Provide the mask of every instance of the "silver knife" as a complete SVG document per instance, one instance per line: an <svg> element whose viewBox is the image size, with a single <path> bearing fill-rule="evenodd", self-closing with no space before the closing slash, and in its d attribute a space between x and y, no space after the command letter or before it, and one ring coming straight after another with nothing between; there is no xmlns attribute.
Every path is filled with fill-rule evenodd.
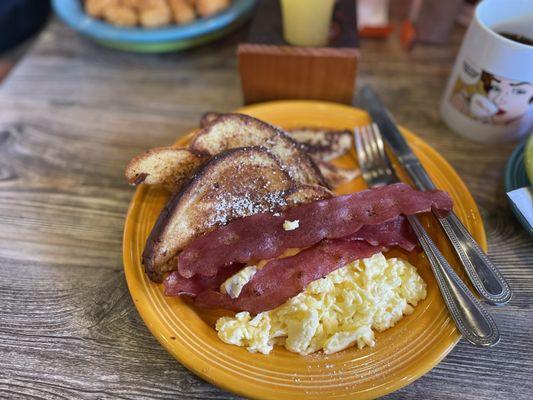
<svg viewBox="0 0 533 400"><path fill-rule="evenodd" d="M479 246L453 211L447 217L438 219L465 269L467 274L478 293L488 302L495 305L502 305L508 303L512 296L512 292L508 284L499 271ZM437 188L397 127L391 114L383 105L375 92L367 85L361 90L361 97L362 103L380 129L382 134L395 154L399 162L411 178L419 190L432 190Z"/></svg>

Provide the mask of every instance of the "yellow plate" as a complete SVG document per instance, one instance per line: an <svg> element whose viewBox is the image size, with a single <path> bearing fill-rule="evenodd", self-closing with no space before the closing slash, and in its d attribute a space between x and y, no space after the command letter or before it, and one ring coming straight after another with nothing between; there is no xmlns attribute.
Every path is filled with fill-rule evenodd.
<svg viewBox="0 0 533 400"><path fill-rule="evenodd" d="M268 399L347 398L374 398L396 390L410 383L430 370L454 347L460 336L449 316L429 267L423 255L415 253L404 254L417 268L428 286L428 297L418 305L412 315L404 317L396 326L382 333L378 333L376 347L359 350L353 348L328 356L319 353L305 357L277 348L269 355L253 354L244 349L223 343L217 337L212 325L221 312L197 310L179 298L168 298L163 295L162 286L150 282L143 271L141 255L145 241L167 197L162 191L142 185L135 193L126 219L123 246L123 254L126 277L130 293L139 312L149 329L162 345L187 368L213 384L246 397ZM369 123L366 112L350 107L331 103L308 101L283 101L260 104L237 110L285 128L304 126L314 126L341 129ZM438 187L449 192L455 203L455 212L486 251L486 240L483 225L476 204L459 176L437 152L414 134L403 129L404 134ZM457 262L435 221L427 216L425 224L447 258L457 266ZM339 189L343 193L364 189L365 185L360 178ZM353 154L342 157L340 164L356 166ZM179 139L178 144L185 145L189 139L190 135Z"/></svg>

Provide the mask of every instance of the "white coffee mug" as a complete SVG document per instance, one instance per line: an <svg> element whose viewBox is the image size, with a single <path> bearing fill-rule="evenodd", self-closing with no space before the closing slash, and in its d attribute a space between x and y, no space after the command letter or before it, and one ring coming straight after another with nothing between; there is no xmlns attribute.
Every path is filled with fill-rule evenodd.
<svg viewBox="0 0 533 400"><path fill-rule="evenodd" d="M466 33L441 102L440 112L444 121L456 132L474 140L486 142L498 142L516 140L529 134L533 129L533 45L524 43L504 37L500 33L520 35L524 38L533 39L533 0L484 0L477 7L474 16Z"/></svg>

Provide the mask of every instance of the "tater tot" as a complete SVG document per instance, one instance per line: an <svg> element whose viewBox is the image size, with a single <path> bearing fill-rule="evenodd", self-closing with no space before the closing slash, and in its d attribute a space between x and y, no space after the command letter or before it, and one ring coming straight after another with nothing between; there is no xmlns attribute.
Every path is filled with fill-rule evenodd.
<svg viewBox="0 0 533 400"><path fill-rule="evenodd" d="M138 18L136 12L132 9L128 7L122 6L112 6L114 7L109 7L104 10L104 17L106 21L115 25L120 26L134 26L138 24Z"/></svg>
<svg viewBox="0 0 533 400"><path fill-rule="evenodd" d="M131 26L140 25L147 28L164 26L171 24L178 24L178 25L190 23L201 17L208 17L217 13L225 9L230 6L232 0L82 0L87 14L93 17L102 19L111 24L122 26Z"/></svg>
<svg viewBox="0 0 533 400"><path fill-rule="evenodd" d="M87 14L96 18L101 18L104 16L104 12L107 8L112 7L119 5L119 0L86 0L84 6L85 6L85 10Z"/></svg>
<svg viewBox="0 0 533 400"><path fill-rule="evenodd" d="M230 4L230 0L196 0L196 9L199 15L203 17L207 17L219 12L227 8Z"/></svg>
<svg viewBox="0 0 533 400"><path fill-rule="evenodd" d="M185 24L193 21L197 18L193 7L185 0L168 0L171 9L173 14L174 20L177 24Z"/></svg>
<svg viewBox="0 0 533 400"><path fill-rule="evenodd" d="M140 9L142 4L143 0L120 0L121 5L131 8L135 10L136 10Z"/></svg>
<svg viewBox="0 0 533 400"><path fill-rule="evenodd" d="M155 27L167 25L171 22L172 14L170 8L165 0L144 0L142 3L142 7L139 11L139 15L141 24L146 27Z"/></svg>

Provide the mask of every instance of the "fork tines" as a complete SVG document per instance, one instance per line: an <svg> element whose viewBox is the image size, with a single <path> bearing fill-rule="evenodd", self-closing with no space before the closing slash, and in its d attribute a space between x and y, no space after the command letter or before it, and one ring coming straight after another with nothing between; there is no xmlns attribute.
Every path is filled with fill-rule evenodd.
<svg viewBox="0 0 533 400"><path fill-rule="evenodd" d="M384 185L392 183L396 180L394 174L390 161L385 151L384 143L377 125L374 122L373 124L354 128L354 134L356 151L363 177L371 187Z"/></svg>

